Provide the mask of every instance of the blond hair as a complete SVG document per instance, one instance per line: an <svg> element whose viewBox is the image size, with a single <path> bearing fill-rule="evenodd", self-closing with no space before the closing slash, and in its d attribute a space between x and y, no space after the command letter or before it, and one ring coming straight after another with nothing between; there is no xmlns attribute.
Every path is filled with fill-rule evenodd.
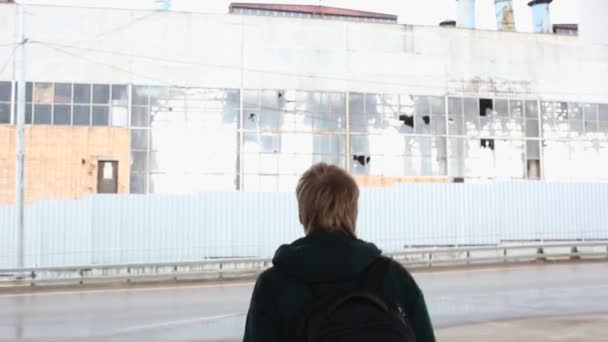
<svg viewBox="0 0 608 342"><path fill-rule="evenodd" d="M299 218L307 234L316 229L322 229L334 232L339 231L351 236L356 236L356 223L358 212L358 205L359 189L353 178L344 170L336 166L320 163L314 165L301 176L296 189L299 211Z"/></svg>

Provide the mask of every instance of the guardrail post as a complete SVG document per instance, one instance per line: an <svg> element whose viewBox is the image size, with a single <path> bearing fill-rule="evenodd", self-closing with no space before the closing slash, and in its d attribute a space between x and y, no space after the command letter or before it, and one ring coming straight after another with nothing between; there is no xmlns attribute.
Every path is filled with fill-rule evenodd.
<svg viewBox="0 0 608 342"><path fill-rule="evenodd" d="M467 250L466 253L466 261L467 259L466 264L469 265L470 263L470 250Z"/></svg>
<svg viewBox="0 0 608 342"><path fill-rule="evenodd" d="M429 267L432 267L432 252L429 252L429 264L428 262Z"/></svg>
<svg viewBox="0 0 608 342"><path fill-rule="evenodd" d="M542 247L537 249L537 261L545 261L547 260L545 256L544 255L545 253L543 248Z"/></svg>
<svg viewBox="0 0 608 342"><path fill-rule="evenodd" d="M580 260L581 258L579 254L579 252L577 246L573 246L571 249L571 254L572 254L570 258L572 260Z"/></svg>
<svg viewBox="0 0 608 342"><path fill-rule="evenodd" d="M503 263L506 263L507 261L507 248L503 248Z"/></svg>

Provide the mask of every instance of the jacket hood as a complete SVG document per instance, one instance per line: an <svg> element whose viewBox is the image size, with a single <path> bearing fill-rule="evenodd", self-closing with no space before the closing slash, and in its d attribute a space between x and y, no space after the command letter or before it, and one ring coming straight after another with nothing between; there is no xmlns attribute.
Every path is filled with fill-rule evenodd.
<svg viewBox="0 0 608 342"><path fill-rule="evenodd" d="M302 281L311 283L339 281L351 278L367 268L382 252L375 245L346 235L338 232L328 232L318 228L303 238L299 239L288 245L284 245L278 248L273 259L274 267L282 273Z"/></svg>

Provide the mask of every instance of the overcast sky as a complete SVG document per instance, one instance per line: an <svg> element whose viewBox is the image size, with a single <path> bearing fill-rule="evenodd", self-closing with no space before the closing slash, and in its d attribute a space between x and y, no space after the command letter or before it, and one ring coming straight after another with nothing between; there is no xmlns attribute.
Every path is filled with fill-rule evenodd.
<svg viewBox="0 0 608 342"><path fill-rule="evenodd" d="M369 11L380 12L399 15L399 23L421 25L435 25L446 19L456 19L457 1L453 0L260 0L256 1L246 0L233 0L237 2L283 3L296 4L319 4L327 6L341 7ZM135 8L154 8L155 0L25 0L29 3L62 4L80 6ZM194 11L218 13L226 13L232 0L172 0L174 10L183 11ZM551 12L553 23L579 23L579 8L580 0L554 0L551 6ZM496 29L494 10L494 0L477 0L477 27L485 29ZM513 0L517 27L518 31L531 31L531 9L527 6L528 0Z"/></svg>

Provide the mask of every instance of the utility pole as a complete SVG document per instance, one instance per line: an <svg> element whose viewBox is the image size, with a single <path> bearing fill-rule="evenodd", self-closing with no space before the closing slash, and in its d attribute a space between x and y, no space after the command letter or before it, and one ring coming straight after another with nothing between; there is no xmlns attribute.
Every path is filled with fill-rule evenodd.
<svg viewBox="0 0 608 342"><path fill-rule="evenodd" d="M17 268L23 268L25 259L24 224L24 174L25 138L24 134L25 118L26 93L25 66L26 61L25 52L25 47L26 41L24 27L25 14L23 1L19 1L17 4L18 43L16 60L18 64L17 81L17 110L16 121L17 133L16 156L16 197L18 241L17 242Z"/></svg>

